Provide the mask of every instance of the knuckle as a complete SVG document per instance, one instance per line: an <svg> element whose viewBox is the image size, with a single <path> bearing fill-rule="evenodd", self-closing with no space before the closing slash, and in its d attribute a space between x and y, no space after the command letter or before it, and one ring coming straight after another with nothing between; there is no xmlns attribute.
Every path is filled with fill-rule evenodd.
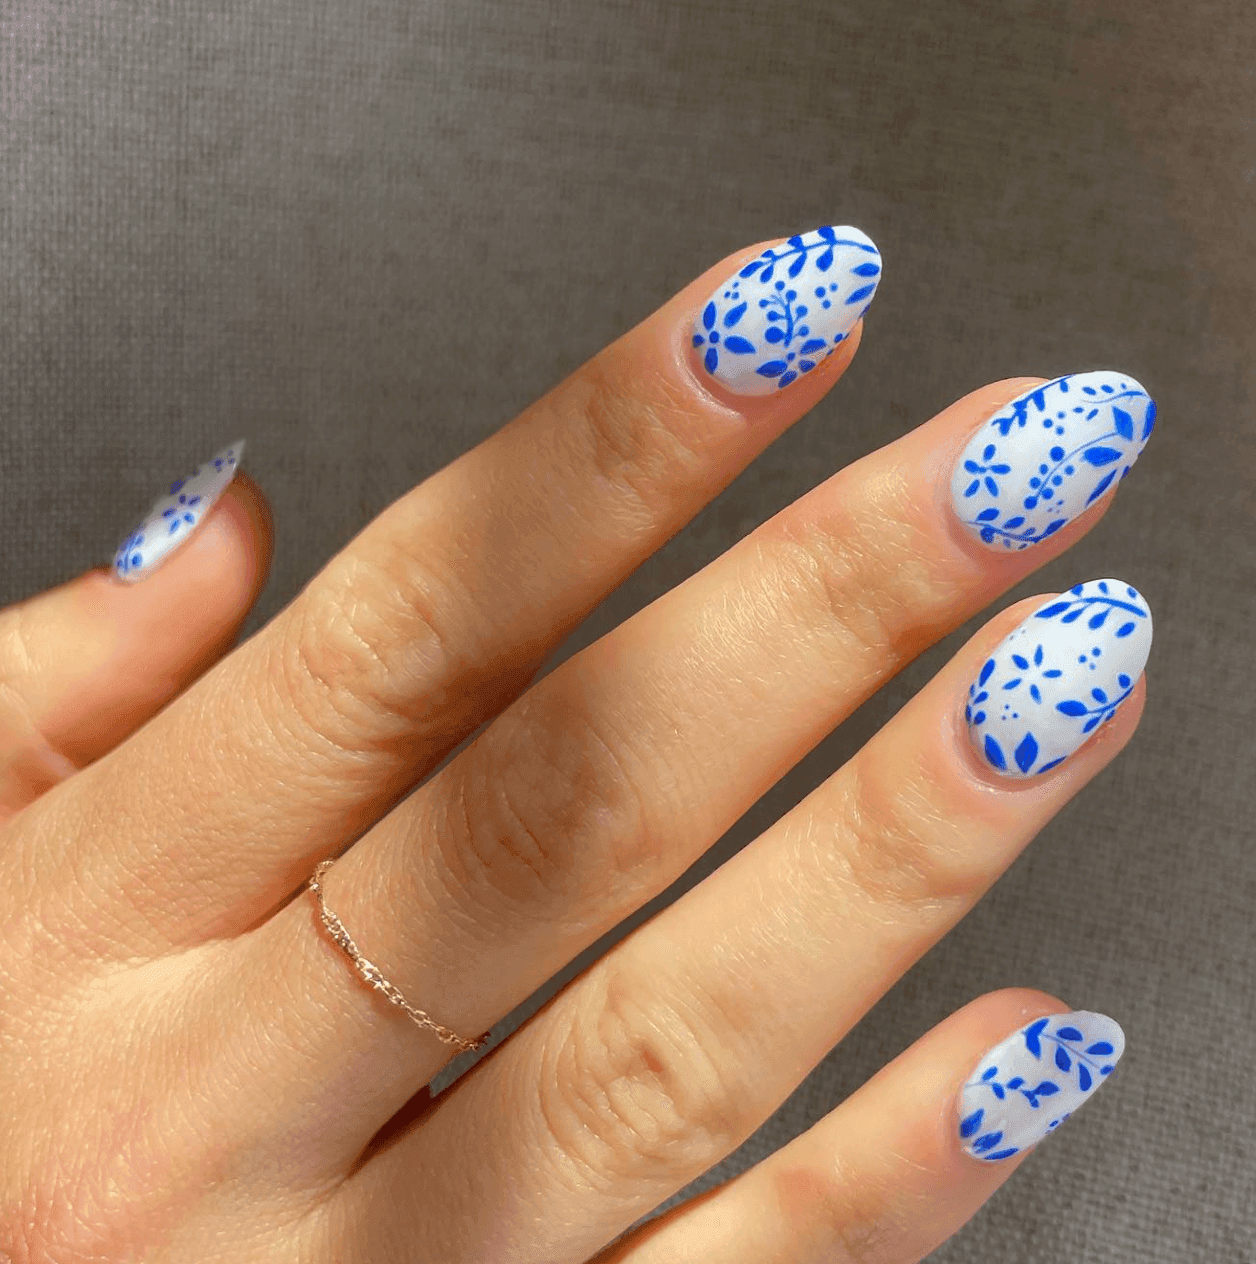
<svg viewBox="0 0 1256 1264"><path fill-rule="evenodd" d="M476 684L467 663L455 661L471 640L458 623L457 599L437 577L399 547L386 547L378 556L344 554L306 589L286 619L280 647L282 673L288 703L309 728L338 747L358 751L411 737L417 728L430 735L434 729L453 728L454 713L466 712ZM458 678L460 698L453 698L444 682Z"/></svg>
<svg viewBox="0 0 1256 1264"><path fill-rule="evenodd" d="M877 486L834 491L833 501L841 507L821 519L785 523L779 547L787 592L800 594L800 613L808 628L835 639L838 652L855 662L874 660L879 667L901 665L933 642L962 608L964 592L961 582L939 561L926 529L920 524L906 488L892 478Z"/></svg>
<svg viewBox="0 0 1256 1264"><path fill-rule="evenodd" d="M580 1183L622 1191L624 1185L673 1189L705 1169L740 1143L759 1121L753 1109L755 1098L745 1070L751 1061L730 1057L698 1006L670 1004L654 980L647 997L613 964L590 975L565 1023L557 1027L546 1047L544 1072L537 1077L538 1107L549 1139Z"/></svg>
<svg viewBox="0 0 1256 1264"><path fill-rule="evenodd" d="M855 1264L885 1264L904 1259L903 1174L891 1165L878 1174L836 1162L827 1168L788 1166L774 1173L773 1182L777 1203L787 1223L798 1228L801 1236L827 1253L837 1246L840 1259Z"/></svg>
<svg viewBox="0 0 1256 1264"><path fill-rule="evenodd" d="M697 472L706 462L693 443L681 437L697 431L694 406L683 398L680 388L655 371L642 378L639 364L634 364L631 376L616 371L622 357L597 356L579 372L577 409L583 422L578 435L587 448L582 456L599 478L641 508L643 524L656 521L659 493L676 483L682 471Z"/></svg>
<svg viewBox="0 0 1256 1264"><path fill-rule="evenodd" d="M559 914L572 931L584 924L600 924L636 894L648 889L662 862L661 847L647 823L643 776L637 772L627 744L610 732L604 716L594 719L573 690L554 689L543 682L502 715L466 755L455 793L462 807L462 828L444 835L451 846L445 861L462 885L496 913L530 922Z"/></svg>
<svg viewBox="0 0 1256 1264"><path fill-rule="evenodd" d="M981 858L986 850L973 844L981 830L950 802L944 786L925 767L923 758L909 758L891 765L871 754L856 759L841 778L835 813L841 842L834 855L830 833L826 848L830 870L834 868L842 885L878 906L899 908L912 915L954 904L967 904L992 878Z"/></svg>

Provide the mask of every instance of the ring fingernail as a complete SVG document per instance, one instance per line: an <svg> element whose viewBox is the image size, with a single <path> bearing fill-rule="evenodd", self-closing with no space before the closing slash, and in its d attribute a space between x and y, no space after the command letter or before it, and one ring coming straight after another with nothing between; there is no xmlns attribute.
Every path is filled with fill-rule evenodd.
<svg viewBox="0 0 1256 1264"><path fill-rule="evenodd" d="M1133 689L1146 664L1152 639L1152 621L1146 600L1132 587L1118 579L1102 579L1080 584L1043 604L995 648L968 689L965 716L971 739L988 764L1002 774L1020 778L1034 776L1053 768L1080 747L1101 723L1111 719Z"/></svg>
<svg viewBox="0 0 1256 1264"><path fill-rule="evenodd" d="M1080 1011L1041 1017L991 1049L977 1065L960 1092L958 1132L964 1152L986 1161L1007 1159L1040 1141L1073 1113L1109 1077L1125 1048L1124 1034L1116 1021L1102 1014Z"/></svg>
<svg viewBox="0 0 1256 1264"><path fill-rule="evenodd" d="M238 441L217 453L187 476L170 484L169 491L157 500L141 522L118 547L114 560L114 573L125 581L135 581L143 578L190 536L234 477L244 450L244 441Z"/></svg>
<svg viewBox="0 0 1256 1264"><path fill-rule="evenodd" d="M1156 409L1154 402L1135 379L1112 371L1097 371L1065 376L1026 393L1002 408L977 431L959 457L952 475L952 507L964 526L990 548L1021 550L1055 533L1126 476L1153 431Z"/></svg>
<svg viewBox="0 0 1256 1264"><path fill-rule="evenodd" d="M695 321L691 341L704 373L737 395L765 395L786 387L813 368L843 342L872 302L881 274L881 258L874 242L857 228L825 226L770 247L724 282L710 297Z"/></svg>

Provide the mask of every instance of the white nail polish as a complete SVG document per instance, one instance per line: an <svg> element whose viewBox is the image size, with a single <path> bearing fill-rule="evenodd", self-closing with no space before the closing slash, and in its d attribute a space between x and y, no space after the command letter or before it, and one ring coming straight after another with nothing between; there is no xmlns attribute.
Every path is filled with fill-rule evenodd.
<svg viewBox="0 0 1256 1264"><path fill-rule="evenodd" d="M976 432L957 461L952 477L952 501L955 513L967 529L990 548L1022 550L1056 532L1127 475L1152 433L1156 412L1155 403L1135 379L1115 372L1099 371L1065 376L1024 394L1000 410Z"/></svg>
<svg viewBox="0 0 1256 1264"><path fill-rule="evenodd" d="M1152 641L1152 619L1145 599L1132 587L1114 578L1083 583L1044 603L995 648L968 689L965 716L974 745L990 766L1009 777L1031 777L1055 767L1083 744L1100 724L1109 720L1132 691L1145 666Z"/></svg>
<svg viewBox="0 0 1256 1264"><path fill-rule="evenodd" d="M1112 1019L1099 1013L1076 1011L1038 1019L988 1051L961 1089L958 1131L964 1152L989 1162L1006 1159L1037 1143L1066 1119L1108 1078L1125 1049L1123 1029Z"/></svg>
<svg viewBox="0 0 1256 1264"><path fill-rule="evenodd" d="M114 572L122 580L133 582L143 578L189 537L233 478L243 454L244 444L243 439L220 451L186 477L172 482L168 493L158 499L140 524L118 547L114 560Z"/></svg>
<svg viewBox="0 0 1256 1264"><path fill-rule="evenodd" d="M694 324L692 342L702 373L737 395L765 395L786 387L830 355L844 341L872 301L881 274L881 258L873 241L854 227L825 226L770 247L713 292Z"/></svg>

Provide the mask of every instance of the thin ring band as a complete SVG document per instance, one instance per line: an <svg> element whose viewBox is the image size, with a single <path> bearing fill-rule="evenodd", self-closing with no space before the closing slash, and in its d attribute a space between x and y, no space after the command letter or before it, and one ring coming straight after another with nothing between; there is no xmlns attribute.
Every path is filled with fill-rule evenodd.
<svg viewBox="0 0 1256 1264"><path fill-rule="evenodd" d="M486 1032L472 1041L459 1036L407 1002L400 991L383 976L379 968L362 955L337 915L327 907L321 878L334 862L332 858L324 860L318 864L308 882L309 889L315 894L322 922L331 938L349 958L360 978L405 1012L417 1025L431 1030L444 1042L456 1046L465 1051L477 1050L487 1043L491 1032Z"/></svg>

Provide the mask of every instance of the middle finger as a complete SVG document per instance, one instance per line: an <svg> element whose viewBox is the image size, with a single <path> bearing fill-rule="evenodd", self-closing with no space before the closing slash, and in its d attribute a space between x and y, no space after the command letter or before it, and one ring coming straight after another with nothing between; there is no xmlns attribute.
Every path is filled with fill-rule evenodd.
<svg viewBox="0 0 1256 1264"><path fill-rule="evenodd" d="M956 524L949 478L967 443L1016 408L1007 406L1026 386L1018 381L979 390L911 434L842 471L773 518L708 567L550 674L504 713L477 741L351 848L326 877L329 904L394 983L443 1024L469 1037L493 1024L596 938L676 878L802 756L906 661L1089 529L1094 513L1073 522L1031 553L988 548ZM237 970L268 977L249 1008L269 1021L287 1011L300 1023L299 1072L319 1097L355 1105L318 1127L327 1154L330 1130L339 1129L343 1160L445 1062L449 1049L358 987L316 928L309 900L286 908L242 944Z"/></svg>

